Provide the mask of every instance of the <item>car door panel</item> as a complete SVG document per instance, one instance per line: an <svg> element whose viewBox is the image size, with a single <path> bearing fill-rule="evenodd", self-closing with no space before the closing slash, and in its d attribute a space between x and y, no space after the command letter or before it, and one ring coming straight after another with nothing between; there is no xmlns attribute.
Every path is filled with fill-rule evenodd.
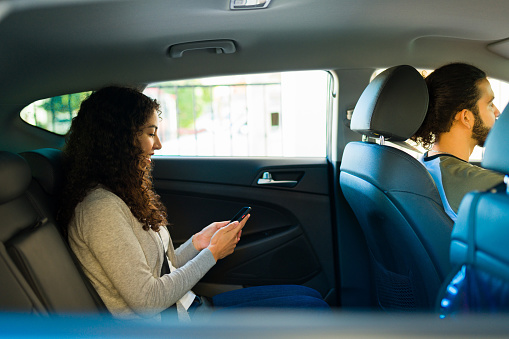
<svg viewBox="0 0 509 339"><path fill-rule="evenodd" d="M156 157L153 175L155 188L168 210L168 220L172 224L169 229L176 247L212 221L228 220L243 206L252 206L251 217L243 231L241 240L232 255L218 262L202 281L208 283L223 285L302 284L316 288L325 295L334 293L335 285L330 201L328 193L328 165L326 159L229 158L174 157ZM280 187L272 185L259 185L258 180L268 171L276 181L298 181L294 187Z"/></svg>

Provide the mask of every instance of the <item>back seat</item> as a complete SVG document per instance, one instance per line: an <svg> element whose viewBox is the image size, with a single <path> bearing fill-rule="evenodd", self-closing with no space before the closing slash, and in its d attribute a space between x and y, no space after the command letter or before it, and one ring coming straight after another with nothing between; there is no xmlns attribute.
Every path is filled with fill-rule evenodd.
<svg viewBox="0 0 509 339"><path fill-rule="evenodd" d="M19 155L9 152L0 152L0 310L16 311L41 314L90 313L106 312L104 305L77 263L76 259L64 239L56 221L56 212L58 208L58 196L63 182L62 158L61 151L54 149L41 149L23 153Z"/></svg>

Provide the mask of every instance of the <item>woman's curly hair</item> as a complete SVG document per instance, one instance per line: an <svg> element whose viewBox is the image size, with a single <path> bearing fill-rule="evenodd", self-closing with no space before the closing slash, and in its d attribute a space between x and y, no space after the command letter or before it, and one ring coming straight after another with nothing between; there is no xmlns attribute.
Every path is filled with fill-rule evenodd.
<svg viewBox="0 0 509 339"><path fill-rule="evenodd" d="M113 86L96 91L83 101L77 116L73 119L64 150L64 164L66 172L66 184L63 192L59 220L66 228L73 216L75 208L94 187L101 185L117 195L127 204L133 214L143 225L143 229L158 231L159 227L167 224L166 209L153 189L150 164L148 168L136 135L155 111L160 114L158 102L133 89Z"/></svg>
<svg viewBox="0 0 509 339"><path fill-rule="evenodd" d="M477 103L481 95L478 85L481 80L486 78L486 73L474 66L462 63L452 63L439 68L425 78L429 93L429 99L428 110L423 123L415 134L411 139L428 150L439 139L440 134L450 131L456 114L464 109L467 109L478 115Z"/></svg>

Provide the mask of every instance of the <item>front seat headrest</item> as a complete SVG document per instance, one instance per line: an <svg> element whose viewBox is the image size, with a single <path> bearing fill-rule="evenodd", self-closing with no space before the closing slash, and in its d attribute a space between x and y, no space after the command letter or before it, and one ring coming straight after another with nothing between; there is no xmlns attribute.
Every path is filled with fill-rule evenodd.
<svg viewBox="0 0 509 339"><path fill-rule="evenodd" d="M4 151L0 151L0 204L2 204L15 199L22 195L28 188L32 179L30 167L26 161L20 156L14 153Z"/></svg>
<svg viewBox="0 0 509 339"><path fill-rule="evenodd" d="M509 175L509 144L507 141L507 131L509 131L509 103L505 108L503 112L497 120L489 134L485 143L485 151L482 166L485 168L504 173Z"/></svg>
<svg viewBox="0 0 509 339"><path fill-rule="evenodd" d="M423 122L427 112L429 96L425 80L417 70L411 66L402 65L390 68L379 74L366 88L357 102L352 118L351 125L352 130L368 136L377 138L381 135L392 141L404 141L413 136Z"/></svg>

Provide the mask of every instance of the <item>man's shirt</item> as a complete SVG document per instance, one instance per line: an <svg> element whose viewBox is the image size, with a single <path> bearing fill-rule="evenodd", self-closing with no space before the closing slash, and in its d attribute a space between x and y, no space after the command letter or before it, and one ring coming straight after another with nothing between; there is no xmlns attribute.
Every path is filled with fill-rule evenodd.
<svg viewBox="0 0 509 339"><path fill-rule="evenodd" d="M454 156L449 154L439 154L428 157L427 152L421 160L433 178L439 191L446 213L450 216L453 221L456 221L458 208L462 199L468 192L475 191L485 191L503 182L505 175L476 166Z"/></svg>

